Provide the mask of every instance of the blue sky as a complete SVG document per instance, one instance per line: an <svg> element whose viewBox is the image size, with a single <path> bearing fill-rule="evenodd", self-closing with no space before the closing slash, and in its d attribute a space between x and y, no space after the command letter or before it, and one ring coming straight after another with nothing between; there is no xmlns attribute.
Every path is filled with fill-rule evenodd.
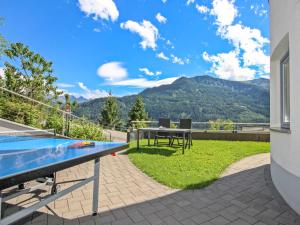
<svg viewBox="0 0 300 225"><path fill-rule="evenodd" d="M225 79L236 80L244 80L269 76L269 37L268 0L132 0L128 1L120 0L55 0L49 1L28 0L24 1L14 0L1 0L0 7L0 16L5 18L4 26L0 27L0 33L11 42L22 42L54 63L55 74L58 78L58 86L63 90L77 96L81 95L87 98L93 98L105 96L110 90L115 95L120 96L137 93L146 88L170 83L181 76L193 76L207 74Z"/></svg>

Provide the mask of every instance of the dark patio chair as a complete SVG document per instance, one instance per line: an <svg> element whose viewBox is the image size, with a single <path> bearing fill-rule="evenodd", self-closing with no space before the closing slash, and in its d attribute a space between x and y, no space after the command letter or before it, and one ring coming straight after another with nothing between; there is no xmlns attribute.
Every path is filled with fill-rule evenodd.
<svg viewBox="0 0 300 225"><path fill-rule="evenodd" d="M192 120L190 119L180 119L179 128L182 129L192 129ZM175 144L174 143L174 140L177 139L177 144L180 145L179 140L182 139L183 139L183 135L184 134L180 133L175 135L172 137L171 145ZM185 138L186 142L186 147L188 144L193 145L192 142L192 134L189 140L189 134L186 134Z"/></svg>
<svg viewBox="0 0 300 225"><path fill-rule="evenodd" d="M165 132L158 132L155 134L154 141L154 145L158 145L158 139L161 138L165 138L163 139L167 138L169 141L169 143L167 144L171 145L171 138L172 138L170 134ZM170 128L171 122L169 118L159 118L158 125L160 127L166 128Z"/></svg>

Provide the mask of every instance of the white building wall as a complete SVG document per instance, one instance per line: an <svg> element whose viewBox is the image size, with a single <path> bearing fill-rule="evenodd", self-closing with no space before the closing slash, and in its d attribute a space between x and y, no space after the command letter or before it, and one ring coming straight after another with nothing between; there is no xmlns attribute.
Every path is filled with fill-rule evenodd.
<svg viewBox="0 0 300 225"><path fill-rule="evenodd" d="M271 41L271 77L270 82L271 86L271 108L271 127L275 128L271 133L271 155L272 159L271 168L273 182L278 190L288 203L300 214L300 125L300 0L270 0L270 19L271 23L270 27ZM290 129L290 133L280 132L280 60L289 50L290 60L290 109L291 111L290 116L291 120Z"/></svg>

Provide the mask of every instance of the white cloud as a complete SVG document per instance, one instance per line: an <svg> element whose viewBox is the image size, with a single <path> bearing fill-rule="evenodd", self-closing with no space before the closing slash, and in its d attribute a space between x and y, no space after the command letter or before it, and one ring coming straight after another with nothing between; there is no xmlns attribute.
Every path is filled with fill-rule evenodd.
<svg viewBox="0 0 300 225"><path fill-rule="evenodd" d="M126 21L128 22L122 23L120 25L122 29L127 29L134 33L136 33L140 36L142 40L140 43L143 49L149 48L156 49L157 45L156 42L159 36L159 32L158 30L150 21L144 20L140 23L130 20Z"/></svg>
<svg viewBox="0 0 300 225"><path fill-rule="evenodd" d="M189 5L194 3L196 1L194 0L187 0L186 4Z"/></svg>
<svg viewBox="0 0 300 225"><path fill-rule="evenodd" d="M155 17L159 23L161 23L165 24L167 22L167 18L162 15L160 14L162 13L157 13Z"/></svg>
<svg viewBox="0 0 300 225"><path fill-rule="evenodd" d="M140 71L149 76L154 76L154 75L158 76L162 74L162 72L160 71L153 72L151 71L147 68L139 68L139 72Z"/></svg>
<svg viewBox="0 0 300 225"><path fill-rule="evenodd" d="M57 87L62 88L71 88L76 86L74 84L64 83L57 83Z"/></svg>
<svg viewBox="0 0 300 225"><path fill-rule="evenodd" d="M162 0L163 3L166 3L168 1L166 0Z"/></svg>
<svg viewBox="0 0 300 225"><path fill-rule="evenodd" d="M213 0L213 7L211 10L211 15L217 16L216 17L216 23L220 26L226 26L231 25L238 14L237 8L236 8L234 4L235 0Z"/></svg>
<svg viewBox="0 0 300 225"><path fill-rule="evenodd" d="M4 78L4 68L1 68L0 66L0 78Z"/></svg>
<svg viewBox="0 0 300 225"><path fill-rule="evenodd" d="M207 7L202 5L195 4L197 5L195 6L198 11L203 14L205 14L209 12L211 10Z"/></svg>
<svg viewBox="0 0 300 225"><path fill-rule="evenodd" d="M96 89L94 90L89 89L84 83L80 82L78 82L76 86L77 87L79 87L80 91L78 92L72 92L65 89L59 89L62 91L77 98L82 97L86 99L93 99L98 98L105 97L109 96L109 93L103 90ZM67 86L66 88L68 88ZM74 86L75 88L75 85Z"/></svg>
<svg viewBox="0 0 300 225"><path fill-rule="evenodd" d="M168 58L163 52L159 52L161 53L156 54L156 57L163 60L168 61L169 60L169 56Z"/></svg>
<svg viewBox="0 0 300 225"><path fill-rule="evenodd" d="M254 4L256 5L252 5L250 6L250 10L252 10L253 11L255 15L257 15L261 17L267 16L268 15L268 11L265 7L264 4Z"/></svg>
<svg viewBox="0 0 300 225"><path fill-rule="evenodd" d="M127 77L127 71L123 66L121 62L110 62L102 65L98 68L97 73L99 76L104 78L107 80L111 81L120 80Z"/></svg>
<svg viewBox="0 0 300 225"><path fill-rule="evenodd" d="M80 82L78 84L79 88L83 90L85 92L83 93L68 93L76 97L80 97L81 96L87 99L92 99L96 98L105 97L109 96L109 93L103 90L95 89L97 90L90 90L84 83Z"/></svg>
<svg viewBox="0 0 300 225"><path fill-rule="evenodd" d="M215 16L215 22L218 27L217 33L221 38L229 41L235 49L227 53L221 53L210 56L205 52L202 57L208 62L212 63L211 71L216 73L216 75L224 79L243 80L254 78L256 74L261 76L270 73L269 56L265 54L264 48L270 41L262 35L260 29L251 28L244 25L240 22L234 25L234 21L238 14L238 10L234 4L236 0L213 0L212 7L209 14Z"/></svg>
<svg viewBox="0 0 300 225"><path fill-rule="evenodd" d="M79 6L81 10L82 11L87 14L87 16L93 15L93 19L96 20L99 18L102 19L115 21L117 20L119 16L119 12L113 0L79 0Z"/></svg>
<svg viewBox="0 0 300 225"><path fill-rule="evenodd" d="M142 88L146 88L157 87L163 85L170 84L172 83L180 77L171 77L169 78L158 80L148 80L144 78L131 79L120 81L110 83L111 85L118 86L128 86Z"/></svg>
<svg viewBox="0 0 300 225"><path fill-rule="evenodd" d="M172 63L182 65L187 64L191 61L190 60L186 58L187 59L180 58L176 56L173 54L170 55L172 59Z"/></svg>
<svg viewBox="0 0 300 225"><path fill-rule="evenodd" d="M238 80L250 80L254 78L255 78L256 71L247 67L242 67L239 59L238 56L239 53L236 51L232 51L228 53L218 53L220 54L210 56L207 52L203 52L203 59L208 62L212 63L211 72L223 79Z"/></svg>
<svg viewBox="0 0 300 225"><path fill-rule="evenodd" d="M93 31L98 33L102 31L98 28L94 28Z"/></svg>
<svg viewBox="0 0 300 225"><path fill-rule="evenodd" d="M170 40L167 40L166 43L169 47L170 45L173 50L175 47Z"/></svg>
<svg viewBox="0 0 300 225"><path fill-rule="evenodd" d="M270 73L269 58L264 52L263 47L270 42L267 38L263 37L260 30L247 27L241 24L235 24L237 25L232 25L225 28L220 33L221 37L228 40L233 44L235 48L239 50L243 50L241 54L244 62L245 66L256 66L260 67L263 73Z"/></svg>

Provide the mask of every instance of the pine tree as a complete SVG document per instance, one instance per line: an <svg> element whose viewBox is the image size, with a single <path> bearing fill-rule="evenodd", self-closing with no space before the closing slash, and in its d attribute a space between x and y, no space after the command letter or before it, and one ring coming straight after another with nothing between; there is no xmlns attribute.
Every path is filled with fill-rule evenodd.
<svg viewBox="0 0 300 225"><path fill-rule="evenodd" d="M114 127L120 124L119 111L119 107L116 98L114 97L110 94L107 98L103 108L102 109L101 113L101 117L100 124L101 122L104 126L108 126L110 128L116 128Z"/></svg>
<svg viewBox="0 0 300 225"><path fill-rule="evenodd" d="M138 95L133 106L132 107L129 113L129 122L136 121L143 121L147 120L148 116L145 110L145 105L143 101L141 96Z"/></svg>

